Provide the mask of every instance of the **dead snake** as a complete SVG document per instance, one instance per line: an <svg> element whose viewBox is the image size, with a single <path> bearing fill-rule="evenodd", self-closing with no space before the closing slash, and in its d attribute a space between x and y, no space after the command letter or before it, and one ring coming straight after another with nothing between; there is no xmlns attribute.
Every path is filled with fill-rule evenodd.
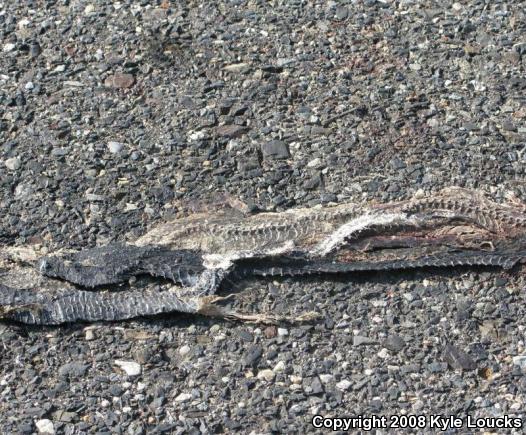
<svg viewBox="0 0 526 435"><path fill-rule="evenodd" d="M252 276L294 276L310 274L327 274L432 267L448 267L477 265L510 268L526 259L526 208L516 203L496 204L480 192L452 187L433 195L395 203L370 205L344 204L323 208L295 209L280 213L260 213L247 216L236 212L200 213L168 222L154 228L131 244L118 243L77 252L60 252L44 256L38 247L0 247L0 317L30 324L55 324L80 321L113 321L174 311L222 316L250 320L273 320L276 316L244 315L226 310L215 303L222 298L215 295L222 282ZM122 284L139 275L150 275L171 283L160 288L154 285L131 289Z"/></svg>

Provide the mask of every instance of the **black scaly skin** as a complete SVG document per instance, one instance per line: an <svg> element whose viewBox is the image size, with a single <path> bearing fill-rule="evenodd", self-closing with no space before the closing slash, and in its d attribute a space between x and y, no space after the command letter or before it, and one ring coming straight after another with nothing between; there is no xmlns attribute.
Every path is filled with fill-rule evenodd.
<svg viewBox="0 0 526 435"><path fill-rule="evenodd" d="M402 259L378 261L364 261L344 262L304 259L296 257L263 260L241 263L233 273L240 278L252 276L272 277L277 276L292 276L347 273L356 272L399 270L422 268L467 266L495 266L510 269L522 258L515 253L510 254L500 253L460 251L456 252L452 251L425 255L414 259Z"/></svg>
<svg viewBox="0 0 526 435"><path fill-rule="evenodd" d="M90 291L78 289L65 283L61 288L55 289L51 292L33 288L24 289L14 288L0 284L0 317L28 324L55 325L80 321L115 321L156 314L174 312L195 313L201 310L201 299L214 294L227 272L222 270L212 271L208 270L202 274L200 282L193 286L191 294L187 295L180 291L172 289L162 291L152 290L104 291Z"/></svg>
<svg viewBox="0 0 526 435"><path fill-rule="evenodd" d="M201 283L197 285L198 275L192 275L192 286L187 289L189 296L185 296L183 292L166 291L162 292L150 291L100 292L68 288L54 293L52 298L33 290L15 290L4 286L0 287L0 305L19 305L19 309L8 314L11 319L30 324L56 324L79 321L119 320L174 311L190 313L200 311L195 296L213 295L229 272L222 269L213 271L201 268ZM411 259L409 248L406 256L391 260L377 260L345 262L333 260L313 259L300 252L290 255L237 261L228 278L234 280L255 276L292 276L349 273L409 269L432 267L479 266L496 266L509 269L526 256L526 252L486 252L450 249L445 252L428 253ZM103 285L103 277L109 285L139 273L139 269L132 269L138 264L148 264L156 269L140 273L150 273L154 276L179 277L192 267L195 273L197 253L185 252L164 252L160 255L151 255L157 250L144 250L139 248L130 256L134 260L122 265L115 274L115 265L109 260L106 268L100 266L104 273L99 271L96 280L92 276L93 268L83 268L73 262L75 274L64 273L62 277L74 277L80 282ZM83 253L82 258L98 258L102 251L98 249ZM103 256L107 261L108 249L102 248ZM173 281L181 283L190 280L177 278ZM182 262L184 258L188 259L188 265ZM179 264L173 263L174 258ZM129 251L135 251L132 246Z"/></svg>
<svg viewBox="0 0 526 435"><path fill-rule="evenodd" d="M195 284L198 276L205 270L200 254L189 250L170 250L164 247L141 247L120 243L117 243L90 249L63 257L46 257L40 260L39 269L42 274L49 277L58 278L83 287L92 288L105 285L121 283L134 276L145 274L168 279L185 287Z"/></svg>

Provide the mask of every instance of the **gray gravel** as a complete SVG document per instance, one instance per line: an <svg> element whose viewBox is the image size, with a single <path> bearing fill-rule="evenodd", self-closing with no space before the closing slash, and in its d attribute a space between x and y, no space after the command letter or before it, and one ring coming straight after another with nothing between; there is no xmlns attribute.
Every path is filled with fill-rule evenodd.
<svg viewBox="0 0 526 435"><path fill-rule="evenodd" d="M512 196L526 202L525 5L520 1L441 2L404 0L199 2L151 1L62 1L48 2L2 2L0 16L0 244L43 244L51 248L81 248L130 239L180 212L192 212L233 197L248 210L274 210L344 201L396 200L451 185L481 188L497 199ZM505 415L526 417L526 298L523 273L463 269L349 276L330 281L307 279L239 283L233 307L250 312L300 313L312 309L322 313L321 321L308 325L258 326L180 315L109 324L38 328L0 323L0 432L12 434L51 433L78 434L312 433L311 416L434 414L488 417Z"/></svg>

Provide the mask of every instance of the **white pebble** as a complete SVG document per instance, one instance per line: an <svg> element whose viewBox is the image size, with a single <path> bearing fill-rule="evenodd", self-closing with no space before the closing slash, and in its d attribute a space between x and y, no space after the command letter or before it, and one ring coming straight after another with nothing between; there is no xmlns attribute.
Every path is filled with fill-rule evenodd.
<svg viewBox="0 0 526 435"><path fill-rule="evenodd" d="M384 348L382 348L377 354L380 358L385 359L389 357L390 356L389 353L388 349Z"/></svg>
<svg viewBox="0 0 526 435"><path fill-rule="evenodd" d="M269 369L265 369L258 372L257 378L261 380L265 380L265 381L269 382L273 381L275 377L275 373L271 370Z"/></svg>
<svg viewBox="0 0 526 435"><path fill-rule="evenodd" d="M283 361L279 361L275 366L273 369L274 372L283 372L285 369L285 363Z"/></svg>
<svg viewBox="0 0 526 435"><path fill-rule="evenodd" d="M176 402L185 402L189 401L192 397L193 396L189 393L180 393L175 399Z"/></svg>
<svg viewBox="0 0 526 435"><path fill-rule="evenodd" d="M52 421L48 419L42 419L35 422L35 424L39 434L51 435L55 435L55 431L54 426Z"/></svg>
<svg viewBox="0 0 526 435"><path fill-rule="evenodd" d="M349 389L351 387L352 383L348 380L344 379L345 380L342 380L336 384L336 388L337 388L340 390L345 391Z"/></svg>
<svg viewBox="0 0 526 435"><path fill-rule="evenodd" d="M518 366L522 368L522 369L526 369L526 355L520 355L518 356L514 356L513 359L513 364Z"/></svg>
<svg viewBox="0 0 526 435"><path fill-rule="evenodd" d="M93 330L91 329L87 329L85 332L85 340L87 341L91 341L95 339L95 335Z"/></svg>
<svg viewBox="0 0 526 435"><path fill-rule="evenodd" d="M294 414L303 413L304 409L304 405L302 403L298 403L293 405L292 405L289 410L289 412Z"/></svg>
<svg viewBox="0 0 526 435"><path fill-rule="evenodd" d="M115 154L119 153L122 149L124 145L123 143L118 142L114 141L110 141L107 145L110 152L114 154Z"/></svg>
<svg viewBox="0 0 526 435"><path fill-rule="evenodd" d="M95 6L93 4L89 4L85 7L84 12L85 13L83 14L88 15L92 14L95 10Z"/></svg>
<svg viewBox="0 0 526 435"><path fill-rule="evenodd" d="M250 66L249 64L245 63L239 63L235 64L231 64L224 67L223 68L224 70L232 72L237 72L245 70L249 68Z"/></svg>
<svg viewBox="0 0 526 435"><path fill-rule="evenodd" d="M311 167L310 168L319 166L322 162L320 158L316 158L307 163L307 167Z"/></svg>
<svg viewBox="0 0 526 435"><path fill-rule="evenodd" d="M196 132L191 132L188 134L188 138L193 141L199 140L204 138L206 136L204 131L198 131Z"/></svg>
<svg viewBox="0 0 526 435"><path fill-rule="evenodd" d="M288 329L284 328L278 328L277 331L278 335L281 336L285 336L289 335L289 333Z"/></svg>
<svg viewBox="0 0 526 435"><path fill-rule="evenodd" d="M19 29L23 29L24 28L30 24L30 20L26 18L24 18L19 21L18 20L17 26Z"/></svg>
<svg viewBox="0 0 526 435"><path fill-rule="evenodd" d="M293 375L292 374L289 378L293 384L301 384L303 379L301 376Z"/></svg>
<svg viewBox="0 0 526 435"><path fill-rule="evenodd" d="M187 345L183 345L179 350L179 354L182 356L184 356L188 354L191 350L190 346Z"/></svg>
<svg viewBox="0 0 526 435"><path fill-rule="evenodd" d="M327 384L333 381L333 375L329 374L320 374L319 376L320 380L323 384Z"/></svg>
<svg viewBox="0 0 526 435"><path fill-rule="evenodd" d="M138 376L141 372L141 365L136 362L132 361L127 361L117 360L113 363L118 366L129 376Z"/></svg>
<svg viewBox="0 0 526 435"><path fill-rule="evenodd" d="M6 43L5 45L4 43L3 50L4 52L8 52L12 51L15 47L16 45L13 43Z"/></svg>
<svg viewBox="0 0 526 435"><path fill-rule="evenodd" d="M4 163L7 168L14 171L15 170L19 169L21 165L21 163L20 159L16 158L10 158L6 160L5 161Z"/></svg>

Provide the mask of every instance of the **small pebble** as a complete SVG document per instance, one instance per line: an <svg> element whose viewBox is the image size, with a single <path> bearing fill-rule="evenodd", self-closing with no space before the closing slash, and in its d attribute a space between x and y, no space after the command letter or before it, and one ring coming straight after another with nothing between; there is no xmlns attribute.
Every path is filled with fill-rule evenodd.
<svg viewBox="0 0 526 435"><path fill-rule="evenodd" d="M274 380L275 376L275 374L273 370L267 369L263 369L265 370L260 370L257 375L257 378L261 380L266 380L264 381L270 382Z"/></svg>
<svg viewBox="0 0 526 435"><path fill-rule="evenodd" d="M89 4L85 6L84 11L84 15L91 15L95 10L95 6L93 4Z"/></svg>
<svg viewBox="0 0 526 435"><path fill-rule="evenodd" d="M119 142L114 141L110 141L107 145L109 150L112 154L116 154L120 152L123 148L124 144Z"/></svg>
<svg viewBox="0 0 526 435"><path fill-rule="evenodd" d="M85 332L85 340L88 341L92 341L96 339L95 334L93 330L94 329L87 329Z"/></svg>
<svg viewBox="0 0 526 435"><path fill-rule="evenodd" d="M46 435L54 435L55 433L54 425L52 421L48 419L42 419L35 422L35 425L37 429L39 434Z"/></svg>
<svg viewBox="0 0 526 435"><path fill-rule="evenodd" d="M352 385L352 384L349 380L343 379L345 380L342 380L337 383L336 384L336 388L338 388L340 390L345 391L349 389Z"/></svg>
<svg viewBox="0 0 526 435"><path fill-rule="evenodd" d="M16 158L10 158L6 160L5 159L4 163L6 167L10 170L14 171L19 169L21 165L21 163L20 159Z"/></svg>
<svg viewBox="0 0 526 435"><path fill-rule="evenodd" d="M180 393L175 399L175 401L180 403L182 402L186 402L192 399L192 394L188 393Z"/></svg>
<svg viewBox="0 0 526 435"><path fill-rule="evenodd" d="M280 361L274 366L273 371L274 372L282 372L284 371L286 367L285 362L281 361Z"/></svg>
<svg viewBox="0 0 526 435"><path fill-rule="evenodd" d="M133 75L124 73L117 73L110 76L104 82L105 86L120 89L124 89L129 88L133 86L135 82L135 78Z"/></svg>
<svg viewBox="0 0 526 435"><path fill-rule="evenodd" d="M184 345L179 348L179 354L182 356L186 356L191 350L190 346L186 345Z"/></svg>
<svg viewBox="0 0 526 435"><path fill-rule="evenodd" d="M515 356L512 358L513 364L518 366L522 369L526 369L526 355L522 355L518 356Z"/></svg>
<svg viewBox="0 0 526 435"><path fill-rule="evenodd" d="M332 382L334 378L333 375L329 374L320 374L319 377L321 381L323 384L327 384Z"/></svg>
<svg viewBox="0 0 526 435"><path fill-rule="evenodd" d="M13 50L16 46L16 44L12 43L6 43L5 45L4 43L3 50L5 52L9 52Z"/></svg>
<svg viewBox="0 0 526 435"><path fill-rule="evenodd" d="M287 336L289 333L288 329L284 328L278 328L277 331L278 335L281 336Z"/></svg>
<svg viewBox="0 0 526 435"><path fill-rule="evenodd" d="M141 372L141 365L136 362L132 361L127 361L117 360L113 362L115 363L114 364L121 368L128 376L137 376L142 373Z"/></svg>

